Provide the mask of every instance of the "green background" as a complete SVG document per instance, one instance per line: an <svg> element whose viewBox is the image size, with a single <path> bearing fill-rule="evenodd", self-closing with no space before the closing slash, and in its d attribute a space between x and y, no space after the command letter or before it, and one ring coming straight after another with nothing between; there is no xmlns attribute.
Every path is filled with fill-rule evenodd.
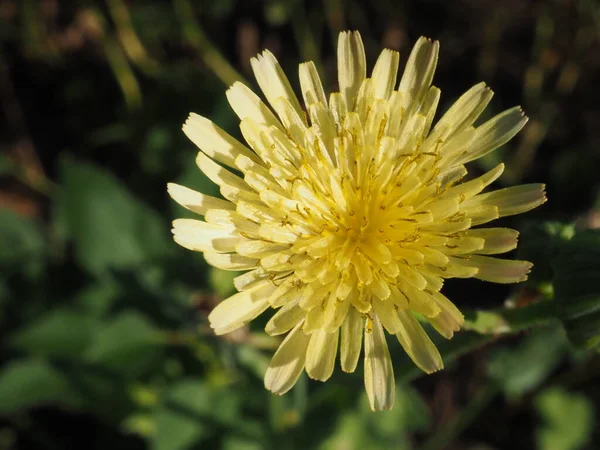
<svg viewBox="0 0 600 450"><path fill-rule="evenodd" d="M235 450L272 449L526 449L559 450L600 448L599 417L600 252L599 145L600 10L596 1L386 0L258 1L0 0L0 449L124 449L181 450L201 448ZM170 237L170 220L190 215L167 197L165 183L173 181L217 196L218 191L194 165L196 150L180 130L190 110L210 118L238 138L238 121L226 102L225 88L239 78L256 88L248 60L266 46L275 53L297 90L297 63L314 59L328 91L336 88L335 44L339 30L360 29L371 68L382 47L400 50L402 67L415 40L422 34L441 41L441 54L434 82L442 91L439 116L462 92L483 79L496 93L485 117L521 103L531 121L515 140L468 167L474 176L504 160L508 166L497 187L525 182L546 182L550 202L530 213L500 223L522 231L520 249L515 255L537 263L528 283L502 287L474 280L449 281L443 291L467 314L467 329L440 346L447 370L426 377L418 372L396 344L389 340L397 379L397 402L392 412L371 413L363 389L362 362L354 375L342 374L338 367L327 384L302 378L291 392L279 398L264 390L261 377L279 341L261 332L266 319L223 337L213 336L206 317L217 302L232 293L232 274L208 268L201 255L179 248Z"/></svg>

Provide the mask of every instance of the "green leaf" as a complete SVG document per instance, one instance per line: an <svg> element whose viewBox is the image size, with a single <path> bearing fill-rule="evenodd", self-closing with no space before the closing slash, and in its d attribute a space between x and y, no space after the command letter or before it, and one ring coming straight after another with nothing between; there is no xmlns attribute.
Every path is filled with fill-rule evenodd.
<svg viewBox="0 0 600 450"><path fill-rule="evenodd" d="M234 278L241 274L241 272L227 271L211 267L209 275L209 279L212 291L218 295L222 297L228 297L236 292L235 287L233 283Z"/></svg>
<svg viewBox="0 0 600 450"><path fill-rule="evenodd" d="M393 448L409 448L409 433L426 431L430 428L432 419L429 409L417 390L407 385L397 384L394 406L392 410L373 413L370 408L366 394L361 393L360 408L353 408L341 415L332 434L326 438L319 448L323 450L332 450L342 448L352 450L368 449L373 450Z"/></svg>
<svg viewBox="0 0 600 450"><path fill-rule="evenodd" d="M544 391L535 398L535 406L542 421L536 432L539 450L574 450L581 449L588 441L595 427L593 404L584 395L567 392L559 388L552 388Z"/></svg>
<svg viewBox="0 0 600 450"><path fill-rule="evenodd" d="M534 264L531 272L528 277L528 284L538 285L551 282L553 274L551 263L561 249L563 244L573 237L575 229L573 224L566 224L559 222L547 221L549 222L537 222L528 226L523 230L519 239L519 245L516 258L529 261Z"/></svg>
<svg viewBox="0 0 600 450"><path fill-rule="evenodd" d="M237 399L230 390L209 385L200 379L189 379L181 381L173 386L166 395L157 413L156 422L156 431L151 445L152 450L189 450L193 445L210 436L220 428L235 427L239 407Z"/></svg>
<svg viewBox="0 0 600 450"><path fill-rule="evenodd" d="M11 158L6 154L0 154L0 175L9 175L15 173L17 169L17 166Z"/></svg>
<svg viewBox="0 0 600 450"><path fill-rule="evenodd" d="M123 376L133 377L139 375L155 364L162 354L162 344L159 339L159 330L143 316L136 312L123 312L100 328L94 337L92 343L85 356L87 361L100 365L105 368L113 370Z"/></svg>
<svg viewBox="0 0 600 450"><path fill-rule="evenodd" d="M80 407L82 402L77 393L73 389L67 378L58 370L51 366L48 362L31 359L12 362L4 367L0 375L0 414L13 414L31 407L48 404L59 404L71 407Z"/></svg>
<svg viewBox="0 0 600 450"><path fill-rule="evenodd" d="M501 348L494 352L490 357L488 364L488 371L491 378L497 382L509 397L519 396L533 389L546 379L549 374L556 368L564 356L567 348L566 341L562 329L558 326L539 329L534 331L525 338L520 340L514 348Z"/></svg>
<svg viewBox="0 0 600 450"><path fill-rule="evenodd" d="M174 143L173 128L170 128L168 124L154 125L146 134L142 149L142 156L140 159L142 167L146 173L155 174L160 174L164 169L167 164L169 158L172 158L172 151L174 147ZM180 129L174 129L179 133Z"/></svg>
<svg viewBox="0 0 600 450"><path fill-rule="evenodd" d="M38 356L77 359L85 350L91 342L93 332L97 325L97 321L79 312L63 309L46 313L15 333L10 339L12 346Z"/></svg>
<svg viewBox="0 0 600 450"><path fill-rule="evenodd" d="M101 280L90 283L85 286L76 294L74 299L77 305L84 311L91 316L96 317L103 317L113 305L121 293L121 286L114 280L110 277L106 277Z"/></svg>
<svg viewBox="0 0 600 450"><path fill-rule="evenodd" d="M563 321L569 337L572 343L580 347L590 347L597 346L600 339L600 281L598 275L600 271L600 230L588 230L577 234L569 241L563 245L561 251L553 262L553 268L555 272L554 288L559 316Z"/></svg>
<svg viewBox="0 0 600 450"><path fill-rule="evenodd" d="M46 244L40 225L36 221L17 214L7 209L0 208L0 272L4 275L20 270L29 275L34 276L39 275L42 271L44 264Z"/></svg>
<svg viewBox="0 0 600 450"><path fill-rule="evenodd" d="M61 198L66 227L75 244L75 252L78 260L84 267L93 272L99 272L109 268L126 268L140 265L141 263L166 254L174 247L168 234L169 226L159 215L134 197L121 182L105 170L86 163L77 162L70 159L63 159L61 163L61 173L64 186Z"/></svg>

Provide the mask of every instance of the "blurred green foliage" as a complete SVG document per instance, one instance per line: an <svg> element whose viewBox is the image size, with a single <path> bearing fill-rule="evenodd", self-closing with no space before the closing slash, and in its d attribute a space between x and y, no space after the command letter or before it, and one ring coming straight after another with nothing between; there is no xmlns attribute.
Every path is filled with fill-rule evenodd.
<svg viewBox="0 0 600 450"><path fill-rule="evenodd" d="M525 2L380 0L371 4L354 0L295 1L252 1L0 0L0 335L0 450L71 448L181 450L202 448L234 450L273 449L516 449L567 450L600 448L600 436L596 426L599 409L600 341L600 179L598 91L600 8L591 0ZM517 256L536 263L528 284L511 288L472 281L448 281L445 292L466 312L468 330L439 345L448 369L424 378L397 346L391 346L398 383L396 405L392 412L371 413L363 391L361 368L352 376L337 371L326 385L302 378L291 393L277 398L264 390L261 379L278 340L264 335L258 325L218 338L208 328L206 315L219 300L233 293L232 274L208 268L201 256L177 247L169 237L170 220L191 214L167 199L166 182L174 181L218 196L218 190L193 164L196 150L179 129L190 111L199 112L239 138L238 124L225 99L224 89L236 79L252 80L248 59L266 46L278 56L296 88L297 62L314 58L329 89L335 89L334 45L338 32L347 27L361 30L371 64L382 46L400 50L403 58L421 33L440 40L442 51L435 82L442 90L441 111L461 93L483 78L496 92L489 114L521 102L531 120L519 138L471 167L473 175L504 159L508 169L500 184L534 181L547 183L550 202L541 209L501 224L522 230Z"/></svg>

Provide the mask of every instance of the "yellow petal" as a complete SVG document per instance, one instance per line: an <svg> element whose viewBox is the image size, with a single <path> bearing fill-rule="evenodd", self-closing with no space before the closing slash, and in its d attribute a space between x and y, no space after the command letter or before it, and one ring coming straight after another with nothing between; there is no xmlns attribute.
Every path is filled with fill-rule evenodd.
<svg viewBox="0 0 600 450"><path fill-rule="evenodd" d="M271 336L283 334L287 332L297 325L307 313L298 306L298 299L287 303L280 309L277 312L269 321L266 325L265 330Z"/></svg>
<svg viewBox="0 0 600 450"><path fill-rule="evenodd" d="M462 208L467 208L473 205L479 205L494 206L498 208L499 217L503 217L523 213L543 204L547 200L545 194L545 184L526 184L502 189L488 193L479 195L464 203Z"/></svg>
<svg viewBox="0 0 600 450"><path fill-rule="evenodd" d="M408 59L398 90L404 94L403 104L404 110L408 109L412 105L416 105L428 91L431 84L437 63L439 48L439 42L420 37L413 48Z"/></svg>
<svg viewBox="0 0 600 450"><path fill-rule="evenodd" d="M435 126L429 138L435 141L439 139L446 141L473 124L483 111L488 104L493 96L493 92L483 83L479 83L471 88L458 99L448 110Z"/></svg>
<svg viewBox="0 0 600 450"><path fill-rule="evenodd" d="M345 97L345 102L352 111L358 89L366 77L366 58L364 48L359 31L350 31L348 32L341 32L339 36L337 49L338 53L338 83L341 94Z"/></svg>
<svg viewBox="0 0 600 450"><path fill-rule="evenodd" d="M206 252L229 252L234 251L236 245L245 239L237 234L234 227L210 224L199 220L187 219L177 219L173 221L173 227L172 232L177 243L190 250Z"/></svg>
<svg viewBox="0 0 600 450"><path fill-rule="evenodd" d="M299 65L299 78L304 102L307 110L314 104L319 103L326 107L327 105L327 99L318 73L315 64L311 61L303 63Z"/></svg>
<svg viewBox="0 0 600 450"><path fill-rule="evenodd" d="M269 126L273 126L281 129L282 127L280 123L270 110L260 99L256 94L241 82L235 82L226 92L227 98L232 108L236 114L241 120L249 118L261 125Z"/></svg>
<svg viewBox="0 0 600 450"><path fill-rule="evenodd" d="M374 315L373 320L369 320L365 329L365 345L364 376L365 386L371 409L374 411L393 408L395 396L395 382L392 363L383 329L376 314Z"/></svg>
<svg viewBox="0 0 600 450"><path fill-rule="evenodd" d="M462 203L480 193L482 190L501 176L505 167L503 162L481 176L467 182L455 185L439 196L438 197L438 201L444 200L450 198L459 198Z"/></svg>
<svg viewBox="0 0 600 450"><path fill-rule="evenodd" d="M251 59L251 65L258 84L272 107L276 99L284 97L300 115L303 112L297 98L292 89L288 79L283 71L274 55L268 50L264 50L262 54L257 55L257 57Z"/></svg>
<svg viewBox="0 0 600 450"><path fill-rule="evenodd" d="M183 126L183 130L187 137L206 154L217 161L227 165L227 166L235 168L234 161L237 155L242 154L259 164L263 164L260 158L253 152L224 131L208 119L193 113L191 113Z"/></svg>
<svg viewBox="0 0 600 450"><path fill-rule="evenodd" d="M217 209L234 210L236 205L228 201L200 193L186 187L173 183L168 183L167 188L168 192L172 199L185 208L201 215L204 215L208 209Z"/></svg>
<svg viewBox="0 0 600 450"><path fill-rule="evenodd" d="M425 117L425 123L423 129L423 135L427 135L429 133L436 111L441 93L440 89L434 86L431 86L421 105L420 109L419 114Z"/></svg>
<svg viewBox="0 0 600 450"><path fill-rule="evenodd" d="M250 258L233 253L223 253L205 252L204 257L208 264L219 269L226 270L238 271L255 269L258 264L258 260L254 258Z"/></svg>
<svg viewBox="0 0 600 450"><path fill-rule="evenodd" d="M454 332L460 331L460 329L464 323L464 316L452 302L439 292L432 292L431 295L433 299L442 311L437 315L435 317L427 319L438 332L447 339L452 339Z"/></svg>
<svg viewBox="0 0 600 450"><path fill-rule="evenodd" d="M398 315L402 323L402 329L395 335L406 352L416 365L422 370L427 373L431 373L439 370L443 368L443 362L439 352L422 327L410 312L399 310Z"/></svg>
<svg viewBox="0 0 600 450"><path fill-rule="evenodd" d="M289 391L295 384L305 367L306 351L310 338L304 334L301 328L303 323L299 323L288 335L282 343L271 360L266 372L264 382L266 389L276 394L281 395Z"/></svg>
<svg viewBox="0 0 600 450"><path fill-rule="evenodd" d="M269 275L265 270L261 268L257 268L238 276L234 278L233 282L235 287L238 291L242 291L250 288L254 286L259 282L263 281L267 279Z"/></svg>
<svg viewBox="0 0 600 450"><path fill-rule="evenodd" d="M260 240L245 240L236 246L235 251L241 255L253 258L262 258L278 252L283 251L290 247L286 245Z"/></svg>
<svg viewBox="0 0 600 450"><path fill-rule="evenodd" d="M388 100L395 86L399 62L399 53L396 51L385 49L380 55L374 67L371 78L373 81L373 94L375 98L380 98Z"/></svg>
<svg viewBox="0 0 600 450"><path fill-rule="evenodd" d="M330 378L333 372L335 360L338 345L339 333L338 329L332 333L328 333L323 330L317 330L311 334L311 336L307 351L306 368L308 376L316 380L325 381Z"/></svg>
<svg viewBox="0 0 600 450"><path fill-rule="evenodd" d="M238 232L248 237L257 237L259 229L259 225L247 219L235 211L216 209L209 209L205 214L205 221L212 224L235 227Z"/></svg>
<svg viewBox="0 0 600 450"><path fill-rule="evenodd" d="M464 260L464 265L475 268L478 270L474 277L485 281L500 283L515 283L525 281L532 266L531 262L525 261L500 259L491 257L483 256L473 255L468 259Z"/></svg>
<svg viewBox="0 0 600 450"><path fill-rule="evenodd" d="M373 307L382 324L388 332L388 333L393 334L397 333L401 329L402 325L398 317L396 310L396 306L394 302L390 300L384 301L375 298L371 301L373 302Z"/></svg>
<svg viewBox="0 0 600 450"><path fill-rule="evenodd" d="M248 290L233 295L216 306L208 316L209 323L217 335L225 334L233 331L245 325L262 313L269 307L268 298L275 289L275 286L269 281L265 281Z"/></svg>
<svg viewBox="0 0 600 450"><path fill-rule="evenodd" d="M361 315L354 307L350 307L346 318L341 327L341 342L340 347L341 359L341 367L344 372L351 373L355 371L359 358L362 345L363 326L364 321Z"/></svg>
<svg viewBox="0 0 600 450"><path fill-rule="evenodd" d="M251 192L251 190L247 184L239 177L230 172L216 163L203 153L199 152L196 159L196 162L201 171L212 181L216 184L222 187L227 186L243 191Z"/></svg>
<svg viewBox="0 0 600 450"><path fill-rule="evenodd" d="M454 165L460 165L479 158L489 153L507 142L521 130L528 120L524 114L520 107L515 107L501 113L477 128L475 138L472 142L467 152L457 157L452 163Z"/></svg>
<svg viewBox="0 0 600 450"><path fill-rule="evenodd" d="M483 239L483 246L475 251L473 252L480 254L497 254L507 252L517 247L519 233L518 231L506 228L484 228L480 229L467 230L466 234L469 238Z"/></svg>

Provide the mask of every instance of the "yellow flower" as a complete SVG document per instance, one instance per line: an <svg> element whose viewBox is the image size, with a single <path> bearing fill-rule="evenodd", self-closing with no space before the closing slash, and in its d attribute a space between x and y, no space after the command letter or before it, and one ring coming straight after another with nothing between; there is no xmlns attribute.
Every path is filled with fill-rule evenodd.
<svg viewBox="0 0 600 450"><path fill-rule="evenodd" d="M531 263L487 257L516 248L518 232L508 228L471 228L501 217L525 212L545 202L544 185L532 184L480 193L503 173L503 164L474 179L461 183L467 172L464 164L481 157L509 141L528 121L519 107L512 108L477 126L473 125L494 95L482 82L463 94L432 128L440 90L431 86L440 44L420 37L411 53L397 89L398 52L383 50L368 79L363 43L358 32L342 32L338 44L338 91L326 96L313 62L299 65L299 77L304 106L299 102L275 57L267 50L252 60L252 69L271 109L245 85L236 82L227 92L229 103L241 121L240 127L249 149L207 119L192 113L182 129L201 150L195 162L218 187L225 200L211 197L171 183L167 188L174 201L203 216L205 220L175 219L173 226L174 241L189 249L203 252L208 263L223 270L249 271L235 278L236 294L219 304L208 317L211 325L219 336L243 326L271 307L278 310L266 325L267 334L286 336L271 362L265 376L265 387L278 395L287 392L305 369L310 378L325 381L331 376L339 347L342 371L354 372L364 343L364 380L371 407L375 410L393 407L395 379L384 330L394 335L417 366L428 373L443 369L442 358L414 313L449 340L465 321L459 310L441 292L444 278L473 278L500 283L525 281ZM239 171L242 178L223 166Z"/></svg>

